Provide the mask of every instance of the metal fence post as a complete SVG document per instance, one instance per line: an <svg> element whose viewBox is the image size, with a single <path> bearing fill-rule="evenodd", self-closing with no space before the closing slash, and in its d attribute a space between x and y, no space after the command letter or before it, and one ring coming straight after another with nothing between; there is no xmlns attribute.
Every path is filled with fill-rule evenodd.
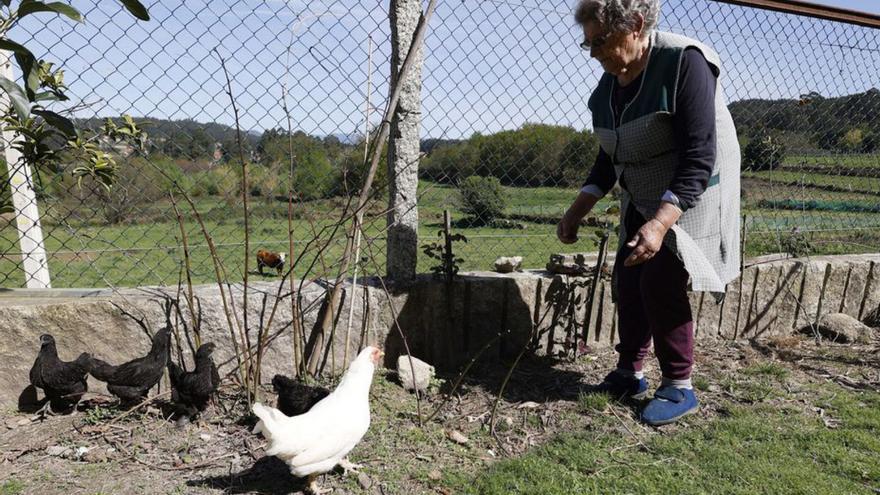
<svg viewBox="0 0 880 495"><path fill-rule="evenodd" d="M3 145L17 227L27 288L50 288L51 284L39 213L29 165L23 160L20 152L11 146L20 137L4 128L2 132ZM6 51L0 51L0 76L15 81L11 60L11 54ZM10 104L7 92L0 92L0 106L7 109Z"/></svg>
<svg viewBox="0 0 880 495"><path fill-rule="evenodd" d="M417 199L420 129L422 50L419 46L410 72L402 85L397 112L391 123L388 152L389 208L387 219L388 226L387 257L387 275L393 280L409 280L415 278L418 246L418 218ZM421 2L417 0L392 0L390 8L391 38L391 86L397 85L396 76L410 47L421 13Z"/></svg>

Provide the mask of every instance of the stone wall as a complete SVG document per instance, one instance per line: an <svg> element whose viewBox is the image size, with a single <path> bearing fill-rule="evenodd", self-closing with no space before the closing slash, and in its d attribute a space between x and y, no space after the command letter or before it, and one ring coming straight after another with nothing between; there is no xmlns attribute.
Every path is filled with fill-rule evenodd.
<svg viewBox="0 0 880 495"><path fill-rule="evenodd" d="M552 276L542 270L505 274L487 272L465 273L448 288L442 281L423 274L406 290L387 294L377 279L367 279L354 288L346 286L333 351L326 354L327 370L344 368L345 336L349 334L349 357L366 344L385 346L388 366L406 349L400 333L404 333L411 352L442 369L462 366L480 351L480 361L489 362L515 357L528 342L533 353L552 354L562 351L575 334L583 332L591 277ZM175 288L142 288L113 292L105 290L8 290L0 294L0 355L5 365L0 370L0 402L12 405L28 382L28 372L39 347L39 334L52 333L56 338L61 359L70 360L83 351L112 362L120 362L144 354L149 346L148 333L169 323L178 328L188 360L192 332L188 308L182 307L183 318L174 310ZM763 258L749 260L741 278L730 284L727 296L720 305L708 294L691 294L698 339L744 339L786 334L816 321L821 313L842 312L863 320L880 307L880 254L795 259ZM194 288L203 337L218 344L216 355L224 373L234 368L233 347L217 284ZM282 300L269 333L270 343L264 361L264 382L277 372L293 373L290 298ZM609 280L602 279L598 285L587 334L590 347L612 346L616 340L616 308L611 299ZM249 303L249 323L268 320L278 283L253 283ZM302 291L306 331L311 331L317 322L325 287L316 281ZM349 307L353 300L355 308L351 331L347 332ZM91 390L102 391L100 383L90 382ZM240 309L241 293L236 292L234 299ZM250 337L255 342L256 326Z"/></svg>

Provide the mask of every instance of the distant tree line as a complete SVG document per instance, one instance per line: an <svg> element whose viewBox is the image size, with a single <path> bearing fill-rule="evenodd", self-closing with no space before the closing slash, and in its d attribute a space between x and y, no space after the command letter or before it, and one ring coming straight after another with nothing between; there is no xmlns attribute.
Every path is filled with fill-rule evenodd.
<svg viewBox="0 0 880 495"><path fill-rule="evenodd" d="M825 97L816 92L807 93L796 99L779 99L775 100L753 99L734 102L729 107L739 133L747 138L769 133L779 134L789 148L802 148L808 146L818 150L855 153L872 153L880 151L880 90L873 88L865 92L837 97Z"/></svg>
<svg viewBox="0 0 880 495"><path fill-rule="evenodd" d="M525 124L517 130L507 130L489 135L475 134L466 140L438 143L422 158L419 174L426 179L443 182L457 183L470 176L489 176L498 178L502 184L512 186L573 186L581 184L585 179L598 151L598 141L589 130L578 131L569 127L541 124Z"/></svg>

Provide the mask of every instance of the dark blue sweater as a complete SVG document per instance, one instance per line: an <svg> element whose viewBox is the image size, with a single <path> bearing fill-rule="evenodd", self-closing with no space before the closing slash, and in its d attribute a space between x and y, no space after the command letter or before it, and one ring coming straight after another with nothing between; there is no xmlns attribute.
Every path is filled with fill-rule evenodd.
<svg viewBox="0 0 880 495"><path fill-rule="evenodd" d="M689 48L684 51L676 95L676 111L672 118L674 136L679 156L679 165L673 180L667 189L678 201L678 206L683 210L693 207L707 187L716 158L715 97L716 77L703 55L696 48ZM597 186L604 194L611 190L617 180L616 174L611 157L601 148L584 186ZM615 82L612 104L617 120L625 105L635 97L640 86L644 72L627 86L621 87ZM625 182L620 186L626 188Z"/></svg>

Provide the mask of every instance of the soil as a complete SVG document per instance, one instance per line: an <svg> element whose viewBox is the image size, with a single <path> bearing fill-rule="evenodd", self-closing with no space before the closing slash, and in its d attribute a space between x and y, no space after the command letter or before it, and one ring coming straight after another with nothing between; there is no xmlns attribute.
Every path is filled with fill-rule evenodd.
<svg viewBox="0 0 880 495"><path fill-rule="evenodd" d="M596 414L613 415L618 421L601 423L605 434L642 438L647 435L669 435L722 414L723 403L777 400L760 394L760 389L728 386L735 371L758 367L787 370L786 387L807 389L810 383L824 382L848 389L880 391L880 344L859 346L816 343L811 337L793 336L758 342L699 342L696 354L695 379L702 405L700 412L674 425L650 429L637 422L638 404L615 404L602 410L587 409L580 398L592 382L597 383L614 364L615 355L612 349L591 350L574 361L532 358L521 361L511 375L494 416L494 433L490 425L495 400L509 368L472 369L455 392L447 395L458 376L443 376L421 402L397 385L393 371L378 371L371 394L373 420L370 431L350 456L350 460L363 466L359 474L332 471L318 480L322 488L332 488L334 493L369 493L392 494L450 493L443 480L453 473L475 473L499 459L520 454L561 432L592 428ZM233 493L286 494L303 492L303 481L292 477L283 461L263 455L264 439L250 432L254 421L247 413L247 406L233 385L228 385L200 419L186 423L174 420L172 405L160 398L141 409L128 413L116 409L114 399L96 394L83 403L77 414L32 420L33 414L7 410L0 417L0 494L89 494L134 493L205 494ZM653 384L658 381L653 360L647 374ZM806 391L799 407L814 408ZM270 392L263 393L264 401L275 402ZM436 410L440 410L429 422L425 419Z"/></svg>

